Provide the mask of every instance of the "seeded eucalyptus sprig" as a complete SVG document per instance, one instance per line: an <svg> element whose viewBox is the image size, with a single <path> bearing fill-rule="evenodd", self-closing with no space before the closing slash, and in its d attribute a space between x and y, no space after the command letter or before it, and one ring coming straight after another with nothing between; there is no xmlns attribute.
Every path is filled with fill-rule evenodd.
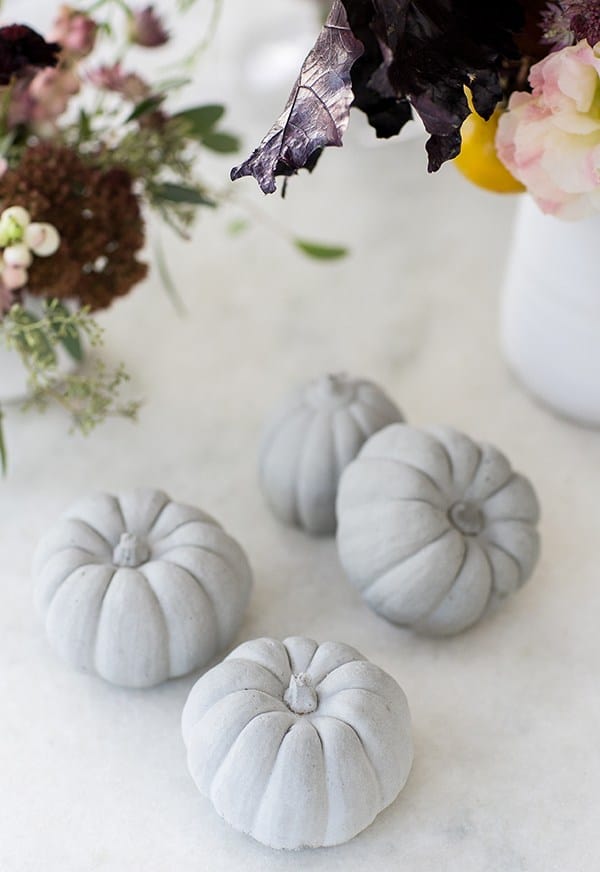
<svg viewBox="0 0 600 872"><path fill-rule="evenodd" d="M31 311L20 304L13 305L0 324L0 342L19 355L27 371L29 393L23 408L44 411L51 405L58 405L68 413L71 423L71 430L87 435L108 417L117 416L135 420L140 406L139 401L123 400L119 394L129 378L122 364L111 369L99 358L92 358L84 370L68 374L60 373L58 351L62 347L76 360L82 360L84 343L93 349L101 348L103 340L103 331L86 308L71 312L58 300L45 301L41 314ZM2 413L0 409L0 465L6 471L7 453L2 428Z"/></svg>

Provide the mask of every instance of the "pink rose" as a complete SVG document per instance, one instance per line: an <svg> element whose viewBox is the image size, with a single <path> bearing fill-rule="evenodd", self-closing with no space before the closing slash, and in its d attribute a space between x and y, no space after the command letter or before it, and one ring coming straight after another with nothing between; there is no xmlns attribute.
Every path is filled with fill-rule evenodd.
<svg viewBox="0 0 600 872"><path fill-rule="evenodd" d="M600 208L600 42L593 49L586 40L553 53L533 67L530 72L531 93L517 92L511 96L507 112L500 119L496 143L499 157L513 175L524 184L544 212L568 219L583 217Z"/></svg>

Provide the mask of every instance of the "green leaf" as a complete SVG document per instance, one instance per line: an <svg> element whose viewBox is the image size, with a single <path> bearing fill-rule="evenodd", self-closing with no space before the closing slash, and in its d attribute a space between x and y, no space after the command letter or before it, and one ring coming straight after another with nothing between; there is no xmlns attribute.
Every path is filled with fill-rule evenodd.
<svg viewBox="0 0 600 872"><path fill-rule="evenodd" d="M90 139L92 132L90 116L88 114L82 107L80 110L78 122L79 132L79 137L80 141L86 141Z"/></svg>
<svg viewBox="0 0 600 872"><path fill-rule="evenodd" d="M230 154L238 151L240 147L240 139L234 135L224 132L214 131L216 132L210 132L202 138L202 142L205 147L215 152L223 154Z"/></svg>
<svg viewBox="0 0 600 872"><path fill-rule="evenodd" d="M239 235L248 229L250 223L245 219L237 219L230 222L228 226L228 232L233 236Z"/></svg>
<svg viewBox="0 0 600 872"><path fill-rule="evenodd" d="M154 195L157 199L177 203L211 207L216 207L216 203L200 190L173 183L163 183L155 188Z"/></svg>
<svg viewBox="0 0 600 872"><path fill-rule="evenodd" d="M14 142L16 138L16 130L8 132L0 141L0 157L5 157L8 153Z"/></svg>
<svg viewBox="0 0 600 872"><path fill-rule="evenodd" d="M130 114L126 119L125 123L131 122L158 109L164 100L164 94L159 95L152 95L139 102L134 108Z"/></svg>
<svg viewBox="0 0 600 872"><path fill-rule="evenodd" d="M202 139L209 134L225 113L225 107L218 104L208 104L201 106L195 107L179 112L173 116L173 120L185 122L188 134L188 136Z"/></svg>
<svg viewBox="0 0 600 872"><path fill-rule="evenodd" d="M3 420L4 416L2 411L0 409L0 466L2 473L2 475L6 475L7 467L7 455L5 439L4 435Z"/></svg>
<svg viewBox="0 0 600 872"><path fill-rule="evenodd" d="M321 260L337 260L346 257L349 253L347 248L342 246L325 245L323 244L301 239L295 239L294 244L302 253L314 259Z"/></svg>
<svg viewBox="0 0 600 872"><path fill-rule="evenodd" d="M65 323L65 319L70 319L70 313L66 307L58 300L53 300L47 308L47 313L49 318L51 329L67 352L75 361L80 362L83 360L84 352L79 332L76 326L72 323Z"/></svg>

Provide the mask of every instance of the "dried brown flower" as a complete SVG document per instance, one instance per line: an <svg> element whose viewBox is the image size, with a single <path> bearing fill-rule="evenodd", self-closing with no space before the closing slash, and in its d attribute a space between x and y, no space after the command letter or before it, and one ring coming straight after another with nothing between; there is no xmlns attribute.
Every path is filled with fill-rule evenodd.
<svg viewBox="0 0 600 872"><path fill-rule="evenodd" d="M61 244L57 253L47 259L36 258L29 271L28 291L35 295L53 298L74 298L94 310L109 306L114 299L127 293L147 275L147 266L136 258L144 243L144 226L138 199L132 188L133 180L128 171L118 168L103 170L86 161L73 149L46 142L27 148L16 168L8 170L0 180L0 203L7 205L20 205L26 207L34 220L52 223L60 232Z"/></svg>

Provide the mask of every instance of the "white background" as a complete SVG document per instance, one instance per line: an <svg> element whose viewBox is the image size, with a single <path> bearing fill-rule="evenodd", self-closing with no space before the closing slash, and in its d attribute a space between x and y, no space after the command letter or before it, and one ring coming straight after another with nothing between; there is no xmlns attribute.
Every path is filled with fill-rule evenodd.
<svg viewBox="0 0 600 872"><path fill-rule="evenodd" d="M468 187L450 166L433 178L426 175L422 140L374 146L356 115L344 151L327 153L315 174L291 181L287 200L262 199L251 182L240 183L238 193L277 223L310 237L349 244L353 256L338 265L320 265L304 260L273 232L258 226L234 241L223 232L232 215L203 214L191 245L169 242L168 255L189 315L177 318L155 275L106 315L108 359L125 362L132 375L132 393L146 398L139 426L113 420L87 440L67 437L65 420L56 412L41 419L11 411L7 423L11 471L0 490L0 872L243 872L318 870L430 872L595 872L600 866L599 562L600 436L552 417L525 395L507 372L497 347L497 303L515 203ZM290 855L274 853L228 828L199 794L187 772L178 719L194 676L146 692L123 691L69 670L52 654L31 603L30 559L37 539L71 501L91 489L117 490L147 483L212 512L246 547L255 571L256 589L239 638L301 634L349 642L395 676L408 694L414 721L416 760L406 791L366 832L341 848ZM395 397L413 424L448 423L498 445L537 486L543 508L543 555L535 576L521 593L461 637L435 642L395 628L370 612L342 576L332 540L315 540L279 526L267 513L256 484L256 453L262 422L283 393L298 382L332 368L375 378ZM297 0L228 0L218 40L201 65L187 103L226 98L230 106L229 126L243 132L246 150L252 148L287 96L286 78L262 92L248 78L259 40L293 31L300 43L311 39L309 4ZM40 11L50 4L8 0L4 20ZM219 186L227 186L228 160L205 168ZM183 36L191 45L199 22ZM191 21L203 19L203 0Z"/></svg>

